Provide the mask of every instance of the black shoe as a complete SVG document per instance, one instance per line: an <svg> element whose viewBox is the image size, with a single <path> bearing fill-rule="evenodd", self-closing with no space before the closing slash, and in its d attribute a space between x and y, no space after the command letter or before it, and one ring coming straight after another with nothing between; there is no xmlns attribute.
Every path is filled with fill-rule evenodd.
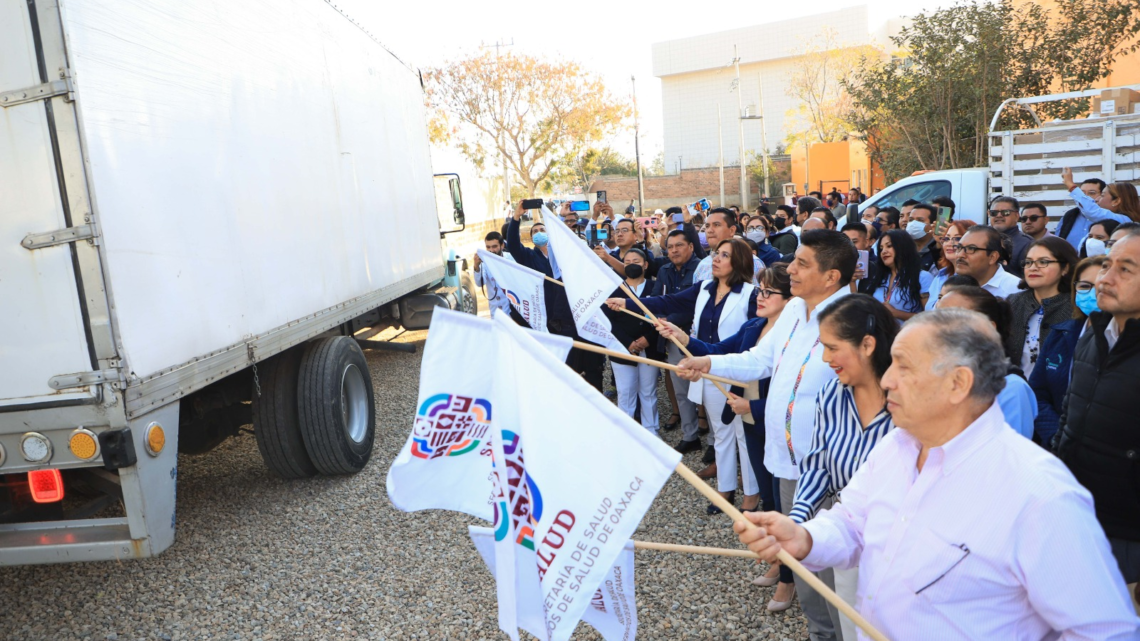
<svg viewBox="0 0 1140 641"><path fill-rule="evenodd" d="M715 454L715 450L713 445L709 445L706 449L704 453L702 458L702 462L707 464L711 464L716 461Z"/></svg>
<svg viewBox="0 0 1140 641"><path fill-rule="evenodd" d="M723 513L722 509L711 503L710 503L706 510L708 515L714 515ZM735 498L735 492L731 492L727 498L728 502L734 504Z"/></svg>
<svg viewBox="0 0 1140 641"><path fill-rule="evenodd" d="M671 431L676 429L680 427L681 423L680 417L675 415L672 420L664 424L665 425L661 428L665 431Z"/></svg>
<svg viewBox="0 0 1140 641"><path fill-rule="evenodd" d="M691 441L685 440L680 441L674 448L677 452L684 454L691 452L702 450L700 440L699 438Z"/></svg>

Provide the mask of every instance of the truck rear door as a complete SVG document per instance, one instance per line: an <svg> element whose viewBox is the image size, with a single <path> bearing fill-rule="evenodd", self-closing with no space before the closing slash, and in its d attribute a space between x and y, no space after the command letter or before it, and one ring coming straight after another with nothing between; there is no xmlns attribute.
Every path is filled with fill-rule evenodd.
<svg viewBox="0 0 1140 641"><path fill-rule="evenodd" d="M42 97L61 90L58 75L51 77L37 45L38 39L25 0L0 0L0 411L13 406L92 399L96 386L78 384L91 379L96 362L91 344L74 245L65 239L83 233L85 212L70 211L65 194L61 193L60 154L51 98Z"/></svg>

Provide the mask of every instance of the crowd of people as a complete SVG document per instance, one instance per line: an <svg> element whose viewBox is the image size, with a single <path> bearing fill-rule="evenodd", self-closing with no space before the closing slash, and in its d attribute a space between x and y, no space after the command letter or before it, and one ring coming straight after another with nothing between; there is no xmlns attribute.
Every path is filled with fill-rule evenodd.
<svg viewBox="0 0 1140 641"><path fill-rule="evenodd" d="M1081 638L1137 638L1140 628L1124 585L1140 580L1140 200L1133 185L1089 180L1077 185L1067 170L1063 176L1075 205L1051 231L1044 206L1002 196L989 203L987 225L956 218L949 198L859 211L859 193L801 197L792 205L746 213L729 206L700 213L676 206L643 218L616 216L601 202L584 218L564 207L559 214L625 282L606 303L615 337L633 354L680 366L663 378L671 407L667 422L658 419L658 368L615 357L610 361L618 406L655 435L680 428L677 451L703 454L702 478L713 479L722 496L739 504L754 526L735 525L740 538L771 564L753 583L776 588L766 608L784 611L798 598L813 640L857 638L853 624L775 558L778 548L791 553L892 638L920 638L931 623L950 626L953 638L1040 639L1051 630ZM486 249L553 277L542 223L531 227L531 247L521 241L521 207L501 232L487 235ZM548 331L577 337L564 292L547 283ZM601 391L605 357L574 349L567 363ZM719 388L705 373L749 383L746 387ZM491 305L513 312L501 292L487 291ZM617 310L652 311L656 324Z"/></svg>

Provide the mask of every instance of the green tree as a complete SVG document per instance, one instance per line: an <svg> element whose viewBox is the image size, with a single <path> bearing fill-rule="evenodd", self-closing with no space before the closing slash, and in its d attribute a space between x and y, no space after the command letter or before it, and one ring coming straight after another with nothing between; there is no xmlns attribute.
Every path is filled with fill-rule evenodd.
<svg viewBox="0 0 1140 641"><path fill-rule="evenodd" d="M609 147L598 148L594 147L589 147L572 158L557 171L552 174L552 180L565 187L579 186L586 188L594 177L601 175L632 176L637 176L636 163L634 159L626 158Z"/></svg>
<svg viewBox="0 0 1140 641"><path fill-rule="evenodd" d="M1015 6L1011 0L990 3L973 1L918 16L892 40L899 53L886 59L877 55L864 57L857 72L843 84L854 102L850 121L889 180L898 179L918 170L972 167L987 165L987 133L994 112L1005 99L1087 89L1108 75L1114 60L1140 46L1134 39L1140 31L1140 11L1135 0L1058 0L1052 12L1033 2ZM1088 111L1087 98L1037 106L1042 118L1072 118ZM1018 127L1034 123L1029 113L1007 108L998 127Z"/></svg>
<svg viewBox="0 0 1140 641"><path fill-rule="evenodd" d="M533 197L540 187L549 188L560 167L572 171L571 164L584 150L626 127L631 110L626 102L610 94L599 77L568 61L551 61L523 55L506 54L498 56L488 53L456 61L425 72L427 103L432 115L429 130L433 142L452 144L477 167L493 172L503 156L528 194Z"/></svg>
<svg viewBox="0 0 1140 641"><path fill-rule="evenodd" d="M778 195L781 184L791 182L791 166L790 161L775 161L769 153L768 164L768 176L769 194L773 196ZM763 196L764 188L763 155L758 152L749 152L748 173L751 181L759 185L759 193Z"/></svg>
<svg viewBox="0 0 1140 641"><path fill-rule="evenodd" d="M643 175L648 176L662 176L666 175L664 159L664 151L660 151L653 159L647 167L643 166Z"/></svg>

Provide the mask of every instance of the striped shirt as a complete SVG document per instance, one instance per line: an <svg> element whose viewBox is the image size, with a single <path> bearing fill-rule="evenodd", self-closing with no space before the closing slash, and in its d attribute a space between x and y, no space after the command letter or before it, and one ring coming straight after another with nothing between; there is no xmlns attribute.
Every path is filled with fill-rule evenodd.
<svg viewBox="0 0 1140 641"><path fill-rule="evenodd" d="M843 385L836 379L825 384L816 399L816 419L810 451L799 461L800 475L795 494L794 504L789 515L795 522L802 523L812 518L828 496L836 495L844 488L875 446L894 426L891 415L883 408L865 429L862 424L851 387Z"/></svg>

